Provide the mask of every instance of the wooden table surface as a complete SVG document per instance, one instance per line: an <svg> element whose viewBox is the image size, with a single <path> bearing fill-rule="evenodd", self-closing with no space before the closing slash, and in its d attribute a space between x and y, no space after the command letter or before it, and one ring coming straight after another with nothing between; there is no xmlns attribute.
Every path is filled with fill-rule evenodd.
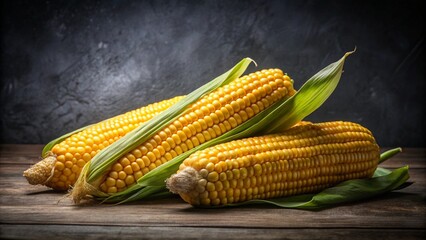
<svg viewBox="0 0 426 240"><path fill-rule="evenodd" d="M409 164L411 177L409 181L415 183L407 188L393 192L365 201L343 205L319 211L286 209L269 206L260 206L214 209L196 209L185 203L177 197L175 198L121 205L104 205L96 204L80 206L73 205L69 198L64 198L64 194L52 191L45 187L29 185L21 173L39 159L42 145L0 145L0 238L13 239L99 239L228 239L405 239L425 239L426 233L426 148L404 148L402 153L382 164L383 167L394 168Z"/></svg>

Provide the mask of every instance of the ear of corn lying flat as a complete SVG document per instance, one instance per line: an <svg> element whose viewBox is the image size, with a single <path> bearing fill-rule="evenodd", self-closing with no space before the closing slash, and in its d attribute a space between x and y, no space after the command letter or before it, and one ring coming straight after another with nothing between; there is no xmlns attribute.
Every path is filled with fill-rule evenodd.
<svg viewBox="0 0 426 240"><path fill-rule="evenodd" d="M91 125L81 130L73 132L66 137L47 145L52 147L44 149L44 159L24 172L24 175L31 184L42 184L57 190L66 190L74 184L85 164L89 161L102 150L134 129L141 124L151 119L156 115L165 110L183 98L179 96L166 100L151 104L141 108L119 115L96 124Z"/></svg>
<svg viewBox="0 0 426 240"><path fill-rule="evenodd" d="M177 170L180 163L191 154L195 152L217 144L249 136L270 130L269 125L276 129L286 129L303 119L321 105L330 95L339 81L343 67L344 61L349 54L327 67L307 81L297 93L293 88L291 79L280 70L274 69L267 69L239 78L251 61L250 59L244 59L229 71L189 94L179 103L139 127L98 154L90 163L85 165L83 172L70 193L76 203L87 197L93 197L108 202L124 202L137 200L147 197L160 195L168 192L164 180Z"/></svg>
<svg viewBox="0 0 426 240"><path fill-rule="evenodd" d="M209 82L200 88L192 92L185 97L178 103L137 128L124 137L115 142L107 148L100 152L90 163L85 165L80 176L70 194L77 204L82 199L93 196L104 197L109 195L101 190L99 186L104 179L105 172L111 170L112 165L118 161L123 156L134 150L134 149L147 141L165 127L171 124L187 111L188 107L205 95L210 93L216 89L231 82L240 76L252 61L251 59L245 58L236 65L236 66L220 76ZM127 191L122 191L122 193Z"/></svg>
<svg viewBox="0 0 426 240"><path fill-rule="evenodd" d="M109 193L119 192L134 184L137 180L150 171L171 160L181 154L223 134L251 118L281 99L290 97L295 94L290 77L286 75L279 69L266 69L239 78L232 82L204 96L189 107L189 109L176 120L162 129L145 142L120 157L106 174L99 187L102 192Z"/></svg>
<svg viewBox="0 0 426 240"><path fill-rule="evenodd" d="M173 192L178 193L187 202L193 205L224 205L256 199L265 199L316 192L350 179L368 178L372 176L377 167L380 156L380 151L370 131L355 123L338 121L313 124L301 124L279 134L242 139L220 144L195 153L182 162L177 174L168 179L167 186Z"/></svg>

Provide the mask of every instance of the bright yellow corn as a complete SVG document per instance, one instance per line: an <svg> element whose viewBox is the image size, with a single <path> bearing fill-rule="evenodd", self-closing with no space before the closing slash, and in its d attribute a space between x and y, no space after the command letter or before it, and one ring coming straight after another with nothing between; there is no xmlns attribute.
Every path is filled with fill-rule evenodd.
<svg viewBox="0 0 426 240"><path fill-rule="evenodd" d="M338 121L313 124L301 124L290 129L281 134L256 137L238 140L222 144L194 153L181 164L179 171L167 180L167 186L172 192L177 193L187 202L193 205L223 205L241 202L253 199L266 199L300 194L317 192L346 180L371 177L376 169L380 156L379 148L369 130L355 123Z"/></svg>
<svg viewBox="0 0 426 240"><path fill-rule="evenodd" d="M215 138L236 127L279 100L292 96L295 92L292 84L292 80L279 69L266 69L241 77L203 97L193 104L188 111L171 124L164 128L144 143L137 147L120 158L105 175L103 181L99 183L99 190L106 193L114 193L122 191L133 184L145 174L162 164L187 151L205 142Z"/></svg>
<svg viewBox="0 0 426 240"><path fill-rule="evenodd" d="M82 131L72 135L54 146L47 157L24 172L24 175L31 184L42 184L57 190L66 190L75 183L84 165L89 161L100 151L137 127L141 124L149 120L161 112L165 110L183 98L182 96L151 104L146 106L117 116L106 120L89 127Z"/></svg>

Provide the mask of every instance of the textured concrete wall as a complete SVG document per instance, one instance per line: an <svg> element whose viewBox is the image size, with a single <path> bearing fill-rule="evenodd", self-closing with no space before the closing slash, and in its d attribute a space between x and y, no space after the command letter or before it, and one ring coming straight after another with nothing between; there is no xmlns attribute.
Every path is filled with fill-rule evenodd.
<svg viewBox="0 0 426 240"><path fill-rule="evenodd" d="M425 146L425 120L423 102L425 90L425 23L422 1L122 1L6 1L2 7L1 48L1 143L44 143L69 131L155 101L187 93L230 68L243 57L250 56L262 67L281 67L293 77L297 87L322 68L356 47L358 51L348 59L341 82L333 95L309 120L320 121L341 119L358 122L373 130L381 146Z"/></svg>

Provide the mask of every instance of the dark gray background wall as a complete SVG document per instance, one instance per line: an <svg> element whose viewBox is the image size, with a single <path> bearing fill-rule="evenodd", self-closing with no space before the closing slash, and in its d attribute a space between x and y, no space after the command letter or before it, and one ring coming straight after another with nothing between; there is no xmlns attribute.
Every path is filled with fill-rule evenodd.
<svg viewBox="0 0 426 240"><path fill-rule="evenodd" d="M356 46L358 51L347 60L340 85L326 103L308 119L313 121L348 120L360 123L371 129L381 146L425 147L425 116L424 112L425 74L425 22L423 1L125 1L69 1L3 1L1 35L1 143L44 143L69 131L153 102L180 94L186 94L227 70L244 57L251 57L258 63L258 67L250 67L249 71L269 67L281 67L295 79L295 86L299 87L312 75Z"/></svg>

